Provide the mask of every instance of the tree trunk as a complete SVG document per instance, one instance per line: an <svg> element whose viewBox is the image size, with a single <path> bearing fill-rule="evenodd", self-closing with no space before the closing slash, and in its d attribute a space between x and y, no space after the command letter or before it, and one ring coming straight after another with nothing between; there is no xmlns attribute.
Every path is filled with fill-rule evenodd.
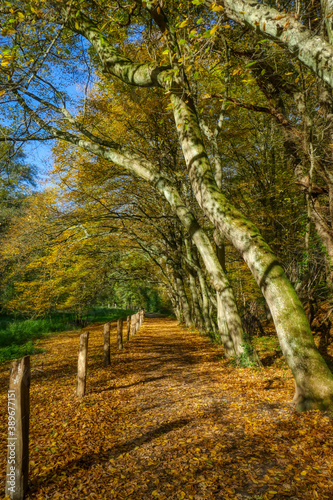
<svg viewBox="0 0 333 500"><path fill-rule="evenodd" d="M104 366L109 366L110 364L110 335L111 323L109 322L104 325Z"/></svg>
<svg viewBox="0 0 333 500"><path fill-rule="evenodd" d="M131 317L129 316L127 316L127 341L129 341L130 337L131 321Z"/></svg>
<svg viewBox="0 0 333 500"><path fill-rule="evenodd" d="M188 271L189 273L189 281L192 299L193 312L193 316L195 323L195 325L201 333L203 330L203 323L201 309L198 295L196 282L195 271L190 267ZM191 247L191 243L187 240L185 240L185 243L187 256L190 266L193 266L192 257Z"/></svg>
<svg viewBox="0 0 333 500"><path fill-rule="evenodd" d="M137 332L140 326L140 319L139 314L141 313L137 312L135 316L135 332Z"/></svg>
<svg viewBox="0 0 333 500"><path fill-rule="evenodd" d="M207 333L213 331L213 326L211 323L209 311L209 297L207 291L206 284L203 272L200 269L198 272L198 277L201 290L203 307L202 309L203 313L203 317L206 331ZM231 342L231 338L227 340Z"/></svg>
<svg viewBox="0 0 333 500"><path fill-rule="evenodd" d="M117 342L118 348L119 350L123 349L123 337L122 333L123 327L123 318L119 318L117 321Z"/></svg>
<svg viewBox="0 0 333 500"><path fill-rule="evenodd" d="M134 313L131 317L131 336L134 336L136 332L136 316Z"/></svg>
<svg viewBox="0 0 333 500"><path fill-rule="evenodd" d="M89 332L87 331L80 334L80 343L78 361L77 385L77 396L80 398L85 395L86 387L87 365L88 344Z"/></svg>
<svg viewBox="0 0 333 500"><path fill-rule="evenodd" d="M265 4L248 0L221 0L221 3L224 7L226 16L236 21L251 27L256 33L273 40L287 49L316 74L320 78L333 87L333 48L325 39L314 32L308 29L290 13L286 14L276 9ZM214 3L213 0L209 0L210 3Z"/></svg>
<svg viewBox="0 0 333 500"><path fill-rule="evenodd" d="M190 308L186 294L182 277L178 271L174 271L175 277L175 282L182 312L185 324L188 327L192 326L190 311Z"/></svg>
<svg viewBox="0 0 333 500"><path fill-rule="evenodd" d="M218 230L229 239L245 260L258 284L270 308L283 353L295 379L296 389L294 401L298 410L333 408L333 376L315 345L308 321L301 303L286 276L282 267L256 227L233 206L218 189L212 174L208 158L205 151L194 108L176 93L172 93L172 100L176 125L194 192L200 206Z"/></svg>
<svg viewBox="0 0 333 500"><path fill-rule="evenodd" d="M230 296L231 294L231 299L226 296L224 298L217 292L217 321L222 343L227 345L228 347L226 351L227 356L231 356L235 355L238 357L242 354L243 350L242 344L243 340L243 329L241 320L237 309L237 314L234 313L229 322L233 323L237 322L237 328L229 329L228 318L235 306L231 307L228 303L228 299L232 305L237 303L236 302L231 289ZM216 245L216 254L224 273L226 273L225 258L225 242L223 236L218 231L214 231L214 238ZM230 342L230 337L232 340L232 349Z"/></svg>
<svg viewBox="0 0 333 500"><path fill-rule="evenodd" d="M6 488L5 494L14 500L23 500L28 487L29 459L29 422L30 404L29 400L30 378L30 356L26 356L19 360L14 361L11 366L8 396L8 440L7 463Z"/></svg>

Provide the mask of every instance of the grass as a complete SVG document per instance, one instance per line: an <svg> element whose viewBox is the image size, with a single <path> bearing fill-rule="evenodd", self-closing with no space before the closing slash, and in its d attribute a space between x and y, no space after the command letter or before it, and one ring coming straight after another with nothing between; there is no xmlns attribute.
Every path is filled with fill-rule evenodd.
<svg viewBox="0 0 333 500"><path fill-rule="evenodd" d="M0 348L0 364L6 361L20 358L24 356L40 353L45 351L35 346L31 340L22 345L15 345L15 344L6 347Z"/></svg>
<svg viewBox="0 0 333 500"><path fill-rule="evenodd" d="M6 361L41 352L37 345L39 339L45 336L64 331L77 329L82 327L75 322L75 315L72 313L61 313L57 312L47 318L32 319L20 318L8 315L0 316L0 364ZM114 321L121 317L125 318L134 312L132 311L120 309L96 308L88 312L83 318L85 324Z"/></svg>

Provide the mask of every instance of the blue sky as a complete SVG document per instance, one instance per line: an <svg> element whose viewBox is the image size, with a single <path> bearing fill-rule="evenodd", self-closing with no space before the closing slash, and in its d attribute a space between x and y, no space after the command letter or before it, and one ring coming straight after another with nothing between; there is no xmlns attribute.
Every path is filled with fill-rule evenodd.
<svg viewBox="0 0 333 500"><path fill-rule="evenodd" d="M51 170L52 164L52 146L51 142L46 143L41 141L41 142L34 141L26 144L24 148L24 151L26 155L26 163L32 164L36 166L38 170L38 180L39 188L42 189L45 181L47 181L47 172Z"/></svg>

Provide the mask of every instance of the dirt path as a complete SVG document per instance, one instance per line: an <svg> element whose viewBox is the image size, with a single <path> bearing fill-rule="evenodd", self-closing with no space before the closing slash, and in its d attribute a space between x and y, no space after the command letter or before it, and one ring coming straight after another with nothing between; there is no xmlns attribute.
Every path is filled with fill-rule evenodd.
<svg viewBox="0 0 333 500"><path fill-rule="evenodd" d="M76 400L75 390L78 332L58 335L44 342L47 353L33 357L31 397L32 404L31 425L31 486L28 499L152 499L251 499L255 500L282 499L333 499L333 435L332 422L317 411L297 415L286 402L292 398L293 384L288 371L274 370L235 369L221 358L221 349L196 333L180 328L174 320L156 317L147 319L135 337L119 352L113 348L111 368L102 368L102 326L90 328L88 394L81 403ZM6 391L1 391L1 442L6 440L5 417ZM6 383L8 365L0 373L3 388Z"/></svg>

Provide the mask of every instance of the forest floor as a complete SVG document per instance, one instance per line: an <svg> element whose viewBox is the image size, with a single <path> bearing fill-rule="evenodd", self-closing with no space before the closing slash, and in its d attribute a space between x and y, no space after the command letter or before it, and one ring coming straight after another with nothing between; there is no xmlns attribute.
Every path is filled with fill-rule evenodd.
<svg viewBox="0 0 333 500"><path fill-rule="evenodd" d="M222 357L222 349L197 333L181 328L174 319L156 317L147 319L136 335L127 343L121 352L116 349L114 327L112 331L113 345L111 367L103 368L103 325L86 327L90 331L87 394L80 402L75 395L79 332L61 333L42 341L39 345L47 351L32 357L30 439L30 489L26 500L123 499L157 499L232 500L333 499L333 425L328 416L317 411L297 414L289 403L293 395L293 380L287 368L235 368ZM7 433L6 424L7 388L10 362L0 367L1 492L4 491Z"/></svg>

